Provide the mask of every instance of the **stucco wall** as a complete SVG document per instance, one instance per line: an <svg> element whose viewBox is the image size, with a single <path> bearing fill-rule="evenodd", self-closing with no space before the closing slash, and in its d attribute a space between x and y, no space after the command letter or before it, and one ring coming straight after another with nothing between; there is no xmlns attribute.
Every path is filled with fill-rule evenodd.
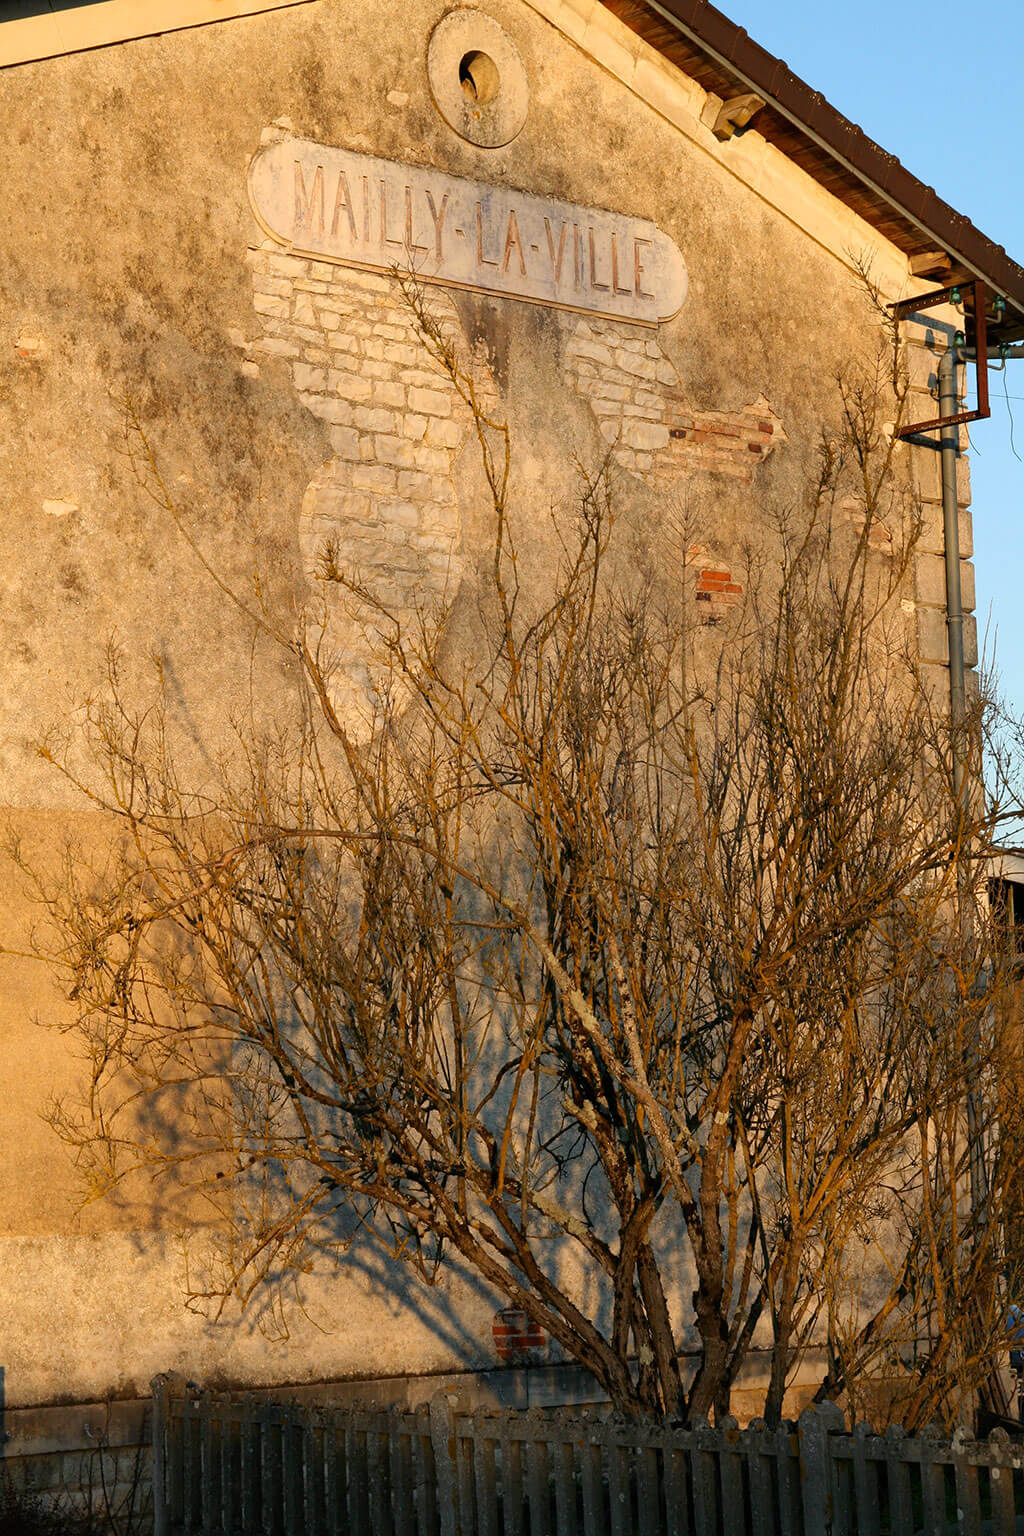
<svg viewBox="0 0 1024 1536"><path fill-rule="evenodd" d="M0 591L4 663L0 769L13 823L40 847L55 845L65 827L96 835L76 795L35 753L32 744L98 686L110 637L123 646L129 682L157 652L176 693L176 726L198 772L251 665L249 632L141 482L125 431L126 400L145 427L165 486L215 569L241 587L257 556L281 607L308 601L316 543L329 536L400 606L449 595L469 605L487 557L487 523L464 409L418 356L415 332L388 279L286 253L255 224L246 191L246 169L262 143L290 135L651 220L681 249L690 289L678 316L656 328L454 289L436 299L513 431L516 505L537 511L537 535L523 562L541 577L551 556L543 526L548 506L573 494L575 462L597 463L611 446L624 518L716 602L727 601L743 544L765 536L770 506L798 505L822 426L836 420L835 376L873 354L878 332L851 268L867 252L892 298L907 290L906 263L753 132L721 145L699 124L700 89L668 72L608 17L565 5L486 0L524 59L530 103L522 131L504 148L479 149L451 130L433 105L424 58L443 0L320 0L310 4L0 71L0 103L8 147L0 203L0 499L6 537ZM74 1070L50 980L26 954L31 903L5 878L1 972L5 1040L0 1075L5 1168L0 1187L0 1349L10 1406L139 1391L158 1368L224 1381L296 1380L493 1363L492 1298L454 1276L432 1293L356 1254L341 1278L311 1276L286 1342L270 1343L255 1315L212 1323L182 1312L175 1213L97 1205L74 1217L75 1173L39 1113ZM942 667L934 562L942 547L933 464L917 469L926 503L925 562L917 564L924 660ZM260 704L272 709L284 662L269 646L257 654ZM914 376L926 387L930 359L922 352ZM352 652L351 689L359 698L359 657ZM908 594L908 633L919 618Z"/></svg>

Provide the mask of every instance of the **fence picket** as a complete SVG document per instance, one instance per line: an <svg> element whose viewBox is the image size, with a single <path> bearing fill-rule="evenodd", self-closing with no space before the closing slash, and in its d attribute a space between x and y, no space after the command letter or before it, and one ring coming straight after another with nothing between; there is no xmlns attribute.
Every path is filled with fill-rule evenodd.
<svg viewBox="0 0 1024 1536"><path fill-rule="evenodd" d="M552 1452L554 1467L557 1536L577 1536L577 1508L575 1474L575 1447L572 1439L565 1439L552 1445Z"/></svg>
<svg viewBox="0 0 1024 1536"><path fill-rule="evenodd" d="M537 1536L550 1530L550 1518L548 1478L548 1444L535 1432L528 1442L526 1460L527 1465L526 1486L531 1536ZM531 1428L539 1430L541 1425L535 1418ZM472 1536L469 1531L464 1536Z"/></svg>
<svg viewBox="0 0 1024 1536"><path fill-rule="evenodd" d="M924 1530L925 1536L946 1536L947 1527L946 1510L946 1477L944 1464L937 1458L942 1432L936 1425L928 1425L921 1435L921 1475Z"/></svg>
<svg viewBox="0 0 1024 1536"><path fill-rule="evenodd" d="M827 1536L832 1527L832 1481L830 1473L829 1434L845 1427L842 1413L834 1403L825 1402L807 1409L799 1416L798 1428L803 1515L805 1536ZM902 1529L897 1526L898 1536L903 1536ZM913 1536L908 1527L907 1536Z"/></svg>
<svg viewBox="0 0 1024 1536"><path fill-rule="evenodd" d="M283 1536L283 1468L284 1460L282 1411L273 1405L265 1405L261 1412L261 1452L263 1503L263 1531L266 1536Z"/></svg>
<svg viewBox="0 0 1024 1536"><path fill-rule="evenodd" d="M456 1413L455 1418L454 1447L456 1466L457 1505L462 1536L475 1536L476 1528L474 1465L471 1422Z"/></svg>
<svg viewBox="0 0 1024 1536"><path fill-rule="evenodd" d="M637 1449L635 1462L636 1482L637 1519L636 1530L639 1536L659 1536L664 1527L661 1511L661 1501L659 1487L659 1453L653 1444L644 1444L642 1439Z"/></svg>
<svg viewBox="0 0 1024 1536"><path fill-rule="evenodd" d="M770 1460L765 1454L766 1434L764 1421L756 1418L741 1435L741 1441L747 1462L752 1531L759 1536L777 1536L776 1503L772 1482Z"/></svg>
<svg viewBox="0 0 1024 1536"><path fill-rule="evenodd" d="M859 1536L880 1536L881 1518L877 1464L868 1456L868 1441L874 1437L870 1426L864 1423L857 1423L852 1438L853 1484L856 1513L856 1529Z"/></svg>
<svg viewBox="0 0 1024 1536"><path fill-rule="evenodd" d="M436 1470L432 1436L433 1432L433 1406L421 1405L416 1412L416 1429L413 1444L415 1487L416 1528L419 1536L438 1536L441 1530L438 1504L440 1472Z"/></svg>
<svg viewBox="0 0 1024 1536"><path fill-rule="evenodd" d="M906 1437L903 1428L894 1424L888 1429L884 1438L885 1457L889 1500L889 1522L891 1530L899 1536L904 1532L914 1533L912 1493L909 1466L902 1454Z"/></svg>
<svg viewBox="0 0 1024 1536"><path fill-rule="evenodd" d="M976 1453L976 1448L967 1431L961 1427L955 1431L951 1444L951 1452L954 1469L959 1526L959 1536L981 1536L982 1530L978 1466L967 1449L969 1445Z"/></svg>
<svg viewBox="0 0 1024 1536"><path fill-rule="evenodd" d="M151 1427L152 1443L152 1472L154 1505L153 1536L169 1536L169 1516L166 1460L168 1443L168 1425L170 1406L170 1379L164 1372L154 1377L151 1383L152 1399Z"/></svg>
<svg viewBox="0 0 1024 1536"><path fill-rule="evenodd" d="M281 1429L284 1530L287 1536L305 1536L307 1526L304 1491L303 1464L303 1433L298 1414L293 1410L289 1410L284 1418Z"/></svg>
<svg viewBox="0 0 1024 1536"><path fill-rule="evenodd" d="M368 1485L369 1527L374 1536L393 1536L392 1504L388 1450L387 1414L373 1414L367 1424L367 1479Z"/></svg>
<svg viewBox="0 0 1024 1536"><path fill-rule="evenodd" d="M584 1440L581 1455L582 1506L583 1518L583 1536L603 1536L607 1529L604 1506L604 1489L602 1473L602 1447L596 1439Z"/></svg>
<svg viewBox="0 0 1024 1536"><path fill-rule="evenodd" d="M719 1529L718 1514L718 1489L715 1451L717 1439L706 1418L695 1426L692 1459L692 1483L694 1503L694 1519L697 1536L715 1532Z"/></svg>
<svg viewBox="0 0 1024 1536"><path fill-rule="evenodd" d="M796 1426L788 1421L784 1421L773 1434L776 1457L779 1525L781 1536L802 1536L802 1507L796 1434Z"/></svg>
<svg viewBox="0 0 1024 1536"><path fill-rule="evenodd" d="M606 1442L608 1460L609 1536L632 1536L632 1527L630 1503L630 1466L627 1452L613 1428Z"/></svg>
<svg viewBox="0 0 1024 1536"><path fill-rule="evenodd" d="M286 1524L286 1475L287 1457L286 1434L287 1411L279 1407L269 1421L269 1438L271 1463L272 1509L271 1526L276 1536L290 1536Z"/></svg>
<svg viewBox="0 0 1024 1536"><path fill-rule="evenodd" d="M361 1413L351 1419L346 1430L346 1456L348 1476L348 1517L347 1536L372 1536L369 1502L368 1477L368 1443L365 1415Z"/></svg>
<svg viewBox="0 0 1024 1536"><path fill-rule="evenodd" d="M241 1482L242 1528L247 1531L259 1531L261 1523L261 1503L259 1495L259 1430L251 1406L244 1410L241 1425Z"/></svg>
<svg viewBox="0 0 1024 1536"><path fill-rule="evenodd" d="M523 1506L524 1502L521 1441L510 1433L511 1427L504 1415L500 1421L499 1440L501 1459L501 1491L502 1529L505 1536L524 1536Z"/></svg>
<svg viewBox="0 0 1024 1536"><path fill-rule="evenodd" d="M238 1414L232 1402L222 1417L220 1451L222 1501L222 1536L233 1536L241 1521L240 1481L241 1477L241 1440Z"/></svg>
<svg viewBox="0 0 1024 1536"><path fill-rule="evenodd" d="M221 1480L223 1504L223 1536L234 1536L241 1527L241 1433L239 1404L230 1401L222 1423L221 1460Z"/></svg>
<svg viewBox="0 0 1024 1536"><path fill-rule="evenodd" d="M342 1424L337 1412L329 1412L325 1417L324 1429L326 1456L324 1487L325 1495L325 1520L330 1536L340 1529L346 1505L346 1471L344 1459L344 1444Z"/></svg>
<svg viewBox="0 0 1024 1536"><path fill-rule="evenodd" d="M1016 1526L1014 1507L1013 1475L1014 1461L1008 1436L1005 1430L996 1427L988 1437L987 1458L990 1469L990 1480L993 1536L1015 1536Z"/></svg>
<svg viewBox="0 0 1024 1536"><path fill-rule="evenodd" d="M215 1513L217 1509L216 1490L213 1484L213 1420L214 1404L209 1392L203 1392L198 1398L196 1408L198 1423L196 1476L197 1480L197 1498L200 1530L213 1534Z"/></svg>
<svg viewBox="0 0 1024 1536"><path fill-rule="evenodd" d="M828 1442L830 1479L830 1494L832 1514L832 1536L857 1536L855 1491L854 1486L854 1470L847 1443L840 1447L833 1439Z"/></svg>
<svg viewBox="0 0 1024 1536"><path fill-rule="evenodd" d="M203 1400L201 1396L194 1399L190 1405L190 1457L191 1485L189 1493L190 1514L193 1528L204 1531L204 1524L203 1429L204 1425Z"/></svg>
<svg viewBox="0 0 1024 1536"><path fill-rule="evenodd" d="M686 1453L683 1447L666 1444L664 1455L664 1478L667 1536L690 1536L691 1530L688 1501L688 1482L686 1466ZM774 1536L767 1526L767 1536Z"/></svg>
<svg viewBox="0 0 1024 1536"><path fill-rule="evenodd" d="M401 1420L393 1429L389 1436L389 1454L394 1528L396 1536L416 1536L413 1465L413 1446L409 1426Z"/></svg>
<svg viewBox="0 0 1024 1536"><path fill-rule="evenodd" d="M475 1536L499 1536L499 1510L496 1468L495 1445L490 1420L481 1411L474 1418L472 1448L476 1512Z"/></svg>
<svg viewBox="0 0 1024 1536"><path fill-rule="evenodd" d="M737 1422L732 1416L723 1416L721 1425L717 1427L721 1444L718 1461L723 1530L743 1532L746 1525L743 1490L742 1459L740 1455L740 1440Z"/></svg>
<svg viewBox="0 0 1024 1536"><path fill-rule="evenodd" d="M325 1514L325 1468L328 1452L326 1431L322 1416L314 1410L314 1415L305 1419L302 1425L302 1477L308 1536L327 1536ZM234 1526L232 1520L224 1536L233 1536ZM332 1529L330 1536L335 1536Z"/></svg>
<svg viewBox="0 0 1024 1536"><path fill-rule="evenodd" d="M181 1513L180 1517L186 1529L192 1530L195 1526L197 1513L193 1503L196 1492L196 1480L194 1470L194 1451L195 1403L187 1396L180 1408L182 1457L181 1482L182 1486Z"/></svg>
<svg viewBox="0 0 1024 1536"><path fill-rule="evenodd" d="M432 1463L436 1478L437 1509L441 1536L472 1536L469 1532L462 1533L458 1517L457 1498L455 1436L455 1422L451 1404L441 1392L431 1399L429 1411L431 1439Z"/></svg>

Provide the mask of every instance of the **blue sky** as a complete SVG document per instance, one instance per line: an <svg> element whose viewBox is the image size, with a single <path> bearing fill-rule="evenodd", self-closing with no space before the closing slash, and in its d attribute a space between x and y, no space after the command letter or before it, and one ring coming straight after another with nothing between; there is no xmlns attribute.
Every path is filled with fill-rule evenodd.
<svg viewBox="0 0 1024 1536"><path fill-rule="evenodd" d="M721 9L925 182L1024 265L1024 86L1012 83L1024 54L1024 4L1019 0L975 0L967 5L938 0L927 6L904 0L861 0L844 5L833 0L716 0ZM1005 404L1002 375L992 375L992 418L972 426L972 473L978 622L983 637L987 627L1004 692L1024 714L1024 467L1011 448L1011 414L1017 453L1024 459L1024 361L1009 362L1004 382L1011 401Z"/></svg>

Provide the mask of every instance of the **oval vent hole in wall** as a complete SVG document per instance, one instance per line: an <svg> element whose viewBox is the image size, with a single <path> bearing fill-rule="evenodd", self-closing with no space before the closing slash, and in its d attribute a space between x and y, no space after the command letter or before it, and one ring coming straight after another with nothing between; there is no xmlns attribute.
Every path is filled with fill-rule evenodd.
<svg viewBox="0 0 1024 1536"><path fill-rule="evenodd" d="M432 99L446 123L463 139L482 148L498 148L511 142L523 128L529 108L529 88L524 61L514 41L493 17L476 8L462 7L443 15L431 34L427 49L427 71Z"/></svg>
<svg viewBox="0 0 1024 1536"><path fill-rule="evenodd" d="M469 101L478 106L486 105L495 99L500 89L500 77L496 64L490 56L481 50L472 50L464 55L459 64L459 78L463 92Z"/></svg>

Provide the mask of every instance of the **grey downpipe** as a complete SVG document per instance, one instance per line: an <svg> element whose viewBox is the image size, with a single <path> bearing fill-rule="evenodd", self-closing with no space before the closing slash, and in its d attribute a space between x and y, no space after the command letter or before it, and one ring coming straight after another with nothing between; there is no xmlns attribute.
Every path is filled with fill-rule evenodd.
<svg viewBox="0 0 1024 1536"><path fill-rule="evenodd" d="M950 717L954 790L961 813L965 808L966 779L963 732L966 710L966 691L959 539L959 513L957 489L958 426L946 426L941 433L941 466L946 604L950 683ZM951 346L943 353L939 365L939 406L942 417L955 416L958 406L956 372L958 360L957 347Z"/></svg>
<svg viewBox="0 0 1024 1536"><path fill-rule="evenodd" d="M950 723L953 782L960 827L966 818L969 791L965 760L966 674L964 657L957 475L959 426L946 426L941 433L941 473L947 625L950 683ZM980 1137L980 1119L976 1077L978 1066L974 1044L967 1048L965 1066L967 1081L966 1107L971 1205L976 1214L984 1209L987 1191L987 1179ZM942 355L939 365L939 404L942 417L955 416L958 409L957 380L958 348L952 344ZM962 852L958 883L962 925L965 938L970 937L971 915Z"/></svg>

